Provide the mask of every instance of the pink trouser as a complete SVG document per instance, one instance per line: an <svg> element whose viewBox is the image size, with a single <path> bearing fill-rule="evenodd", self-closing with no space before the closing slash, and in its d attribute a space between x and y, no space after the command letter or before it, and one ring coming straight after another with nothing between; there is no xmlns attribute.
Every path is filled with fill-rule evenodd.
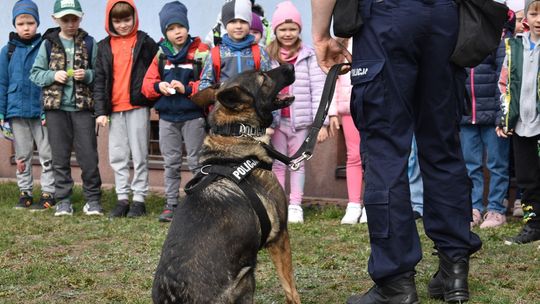
<svg viewBox="0 0 540 304"><path fill-rule="evenodd" d="M342 122L343 130L347 152L346 172L348 195L349 202L360 203L362 202L362 193L363 175L362 164L360 156L360 134L353 121L351 115L342 115Z"/></svg>
<svg viewBox="0 0 540 304"><path fill-rule="evenodd" d="M271 140L274 147L279 152L288 156L292 156L300 148L308 133L308 129L292 130L290 118L281 118L279 127L275 129L274 133ZM302 162L299 169L295 171L290 170L290 204L300 205L302 201L305 181L305 170L304 163ZM290 169L278 160L275 160L273 164L273 170L281 186L285 189L285 181L286 171Z"/></svg>

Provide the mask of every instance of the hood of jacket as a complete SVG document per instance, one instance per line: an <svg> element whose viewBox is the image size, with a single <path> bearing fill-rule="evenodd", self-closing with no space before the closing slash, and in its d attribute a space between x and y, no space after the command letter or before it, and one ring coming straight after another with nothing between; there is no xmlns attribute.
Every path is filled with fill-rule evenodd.
<svg viewBox="0 0 540 304"><path fill-rule="evenodd" d="M122 2L129 4L134 10L134 24L133 28L131 32L128 36L136 35L137 32L139 27L139 20L137 8L133 0L108 0L107 3L106 8L105 25L105 29L108 34L109 35L113 37L119 37L119 36L112 28L112 22L110 19L110 13L112 9L117 3Z"/></svg>

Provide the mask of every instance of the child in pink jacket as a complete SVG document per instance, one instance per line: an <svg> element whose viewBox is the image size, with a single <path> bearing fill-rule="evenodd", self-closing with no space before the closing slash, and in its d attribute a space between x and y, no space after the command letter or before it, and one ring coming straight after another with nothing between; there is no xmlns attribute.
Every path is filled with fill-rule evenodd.
<svg viewBox="0 0 540 304"><path fill-rule="evenodd" d="M360 154L360 134L353 121L350 110L351 91L352 87L349 73L339 76L336 84L334 96L329 109L330 125L330 135L333 136L340 127L338 117L341 117L347 152L346 172L348 196L348 201L346 213L342 219L340 224L354 224L367 222L367 216L363 206L362 197L363 172ZM349 39L344 39L339 42L348 47L349 52L353 50Z"/></svg>
<svg viewBox="0 0 540 304"><path fill-rule="evenodd" d="M291 1L285 1L278 4L272 19L272 29L276 37L269 45L267 50L275 66L286 63L294 64L296 80L292 85L284 89L284 93L295 95L295 101L291 106L283 109L277 114L274 121L276 125L272 139L272 143L275 149L281 153L291 156L297 151L305 139L314 120L319 104L325 79L325 75L318 66L314 50L302 42L300 37L302 26L300 13ZM305 180L305 171L303 163L298 170L290 172L290 201L288 219L289 223L303 223L303 212L301 205ZM285 178L287 167L279 161L274 161L273 170L281 184L285 189ZM318 142L324 141L328 136L327 130L324 126L319 133Z"/></svg>

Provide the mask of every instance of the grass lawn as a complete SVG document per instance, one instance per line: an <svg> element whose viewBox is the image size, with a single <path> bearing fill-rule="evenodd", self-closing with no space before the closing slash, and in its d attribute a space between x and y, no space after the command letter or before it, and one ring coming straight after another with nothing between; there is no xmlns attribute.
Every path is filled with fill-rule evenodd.
<svg viewBox="0 0 540 304"><path fill-rule="evenodd" d="M158 195L152 195L148 200L149 216L139 219L123 219L111 221L104 217L87 217L82 214L82 190L77 186L74 196L75 216L55 218L52 211L33 213L12 208L19 196L15 183L3 183L0 188L0 303L150 303L150 292L153 278L168 225L156 221L163 201ZM349 295L365 291L372 285L366 269L369 250L367 225L341 226L339 221L344 211L336 207L311 207L305 209L305 224L290 227L294 266L298 289L303 303L344 303ZM471 303L540 303L540 250L537 244L507 246L503 244L504 237L518 233L522 224L509 216L509 224L498 230L477 231L484 242L483 249L472 257L470 281ZM284 303L284 297L271 261L266 252L262 251L258 259L256 303ZM419 223L425 258L417 267L417 284L422 303L443 303L427 298L426 287L437 266L436 256L432 256L432 244L425 235ZM103 201L106 211L111 210L115 197L113 191L104 191Z"/></svg>

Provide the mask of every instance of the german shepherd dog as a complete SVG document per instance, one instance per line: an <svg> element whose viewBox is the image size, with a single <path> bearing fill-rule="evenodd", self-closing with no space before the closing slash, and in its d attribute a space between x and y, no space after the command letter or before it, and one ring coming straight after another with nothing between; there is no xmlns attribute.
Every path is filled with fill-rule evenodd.
<svg viewBox="0 0 540 304"><path fill-rule="evenodd" d="M219 178L195 192L187 195L176 209L162 252L153 283L152 296L154 303L254 303L255 273L258 250L264 246L268 249L286 296L286 303L300 303L300 298L296 289L293 273L291 251L287 226L287 197L271 170L256 167L245 180L259 199L269 220L267 239L261 239L262 231L261 220L248 197L236 183L228 178ZM247 71L229 79L219 85L202 90L191 99L202 108L214 102L214 107L207 119L213 131L230 124L246 125L263 130L271 125L272 112L290 105L295 98L277 94L285 87L294 82L294 68L290 65L283 65L267 72ZM273 161L259 141L269 141L269 137L260 133L258 137L248 136L230 136L210 132L204 141L200 157L203 173L205 164L254 158L269 167Z"/></svg>

